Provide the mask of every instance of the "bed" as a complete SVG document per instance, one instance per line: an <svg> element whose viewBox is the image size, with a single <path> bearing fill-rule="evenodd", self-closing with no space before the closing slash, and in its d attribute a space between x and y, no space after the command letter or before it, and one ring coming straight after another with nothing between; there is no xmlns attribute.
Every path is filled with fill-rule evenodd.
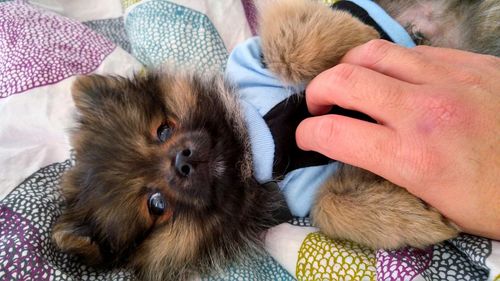
<svg viewBox="0 0 500 281"><path fill-rule="evenodd" d="M229 54L237 44L256 34L256 13L254 0L121 0L58 0L10 1L0 0L0 271L0 280L133 280L134 276L130 271L120 268L106 270L87 267L70 255L57 251L50 239L51 226L61 213L64 203L59 186L60 176L74 164L68 137L69 130L73 124L74 105L70 95L70 87L77 75L91 73L126 75L166 61L190 66L202 71L223 71ZM372 250L348 241L338 241L327 238L305 218L297 218L268 230L265 237L266 255L234 264L212 276L197 276L201 280L495 280L500 280L500 242L464 234L455 239L424 249L405 248L396 251Z"/></svg>

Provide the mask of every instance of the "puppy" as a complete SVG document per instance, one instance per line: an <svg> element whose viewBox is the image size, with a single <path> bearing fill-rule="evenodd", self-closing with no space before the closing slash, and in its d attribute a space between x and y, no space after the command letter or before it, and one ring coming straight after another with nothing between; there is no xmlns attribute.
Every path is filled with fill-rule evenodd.
<svg viewBox="0 0 500 281"><path fill-rule="evenodd" d="M205 274L222 268L230 262L260 252L262 231L287 219L286 204L280 191L272 185L263 185L256 180L248 130L234 86L219 75L210 77L168 70L154 71L128 78L93 75L81 77L74 84L72 94L78 113L78 125L71 137L76 156L76 164L63 178L62 187L68 205L54 226L52 238L58 248L79 256L88 264L102 266L124 264L136 270L139 278L146 280L184 280L195 274ZM350 239L375 248L421 247L457 236L458 229L435 210L400 187L363 170L345 165L319 191L311 213L314 223L330 237ZM313 1L271 1L261 16L261 33L264 64L286 83L305 83L322 71L336 64L348 50L380 36L377 31L346 12L334 10Z"/></svg>
<svg viewBox="0 0 500 281"><path fill-rule="evenodd" d="M78 112L79 126L74 132L72 141L76 155L76 166L63 177L62 186L68 207L53 228L53 240L60 249L81 256L86 264L97 265L127 264L137 269L141 280L182 280L195 273L205 273L222 267L240 257L257 253L262 249L260 235L266 229L276 224L276 212L284 205L282 196L277 189L263 188L252 176L252 165L247 134L233 88L219 77L203 78L192 74L147 72L148 74L129 79L94 75L79 78L74 84L72 93Z"/></svg>

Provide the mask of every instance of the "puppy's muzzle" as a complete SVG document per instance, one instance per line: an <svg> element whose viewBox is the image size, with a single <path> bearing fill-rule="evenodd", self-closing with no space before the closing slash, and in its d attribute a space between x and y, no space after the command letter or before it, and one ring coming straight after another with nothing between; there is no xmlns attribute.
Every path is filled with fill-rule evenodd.
<svg viewBox="0 0 500 281"><path fill-rule="evenodd" d="M198 130L179 133L169 147L168 158L168 164L166 173L167 177L172 185L185 190L200 187L210 179L210 163L213 162L212 145L213 143L209 134L202 130Z"/></svg>

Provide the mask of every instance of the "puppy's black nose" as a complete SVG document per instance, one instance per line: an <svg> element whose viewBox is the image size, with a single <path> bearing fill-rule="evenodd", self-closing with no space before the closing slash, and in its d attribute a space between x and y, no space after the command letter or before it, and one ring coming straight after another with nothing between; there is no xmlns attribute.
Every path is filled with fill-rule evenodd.
<svg viewBox="0 0 500 281"><path fill-rule="evenodd" d="M189 149L184 149L176 154L174 164L177 171L180 175L184 177L188 177L193 171L193 167L191 165L188 161L192 154L192 151Z"/></svg>

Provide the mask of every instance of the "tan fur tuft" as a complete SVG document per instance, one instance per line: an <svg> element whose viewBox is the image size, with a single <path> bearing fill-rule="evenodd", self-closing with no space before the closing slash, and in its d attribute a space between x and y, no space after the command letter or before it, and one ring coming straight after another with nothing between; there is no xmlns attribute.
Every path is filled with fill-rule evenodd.
<svg viewBox="0 0 500 281"><path fill-rule="evenodd" d="M321 189L311 213L314 223L326 234L331 237L351 240L375 248L394 249L406 246L421 248L455 237L458 233L457 227L444 218L437 210L429 206L424 202L409 193L403 188L397 186L381 178L361 169L346 165L340 169L339 173L330 179Z"/></svg>
<svg viewBox="0 0 500 281"><path fill-rule="evenodd" d="M336 65L344 54L349 50L379 36L375 29L366 25L348 13L343 11L333 10L317 1L291 0L284 0L280 1L272 1L260 8L260 33L265 64L285 82L294 85L307 82L323 71Z"/></svg>

